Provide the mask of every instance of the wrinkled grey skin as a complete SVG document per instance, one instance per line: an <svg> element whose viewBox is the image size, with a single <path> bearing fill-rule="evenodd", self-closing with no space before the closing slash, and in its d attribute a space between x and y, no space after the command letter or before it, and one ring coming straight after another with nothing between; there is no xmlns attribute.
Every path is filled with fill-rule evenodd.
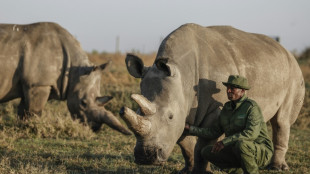
<svg viewBox="0 0 310 174"><path fill-rule="evenodd" d="M128 126L135 134L137 140L134 152L136 163L143 164L157 164L167 160L176 143L181 147L185 162L185 166L182 172L202 173L204 171L210 171L210 166L204 161L200 155L201 148L212 141L198 138L196 144L196 138L187 134L184 130L185 123L201 127L210 127L217 118L224 103L228 101L225 87L221 82L226 82L229 75L238 74L247 77L252 88L247 92L248 96L256 101L260 105L266 122L270 120L273 130L273 139L275 151L271 165L278 169L289 169L284 158L287 151L290 131L290 127L296 120L303 103L305 92L304 80L300 69L294 57L278 43L272 39L263 35L244 32L228 26L203 27L195 24L186 24L177 29L165 38L160 47L154 64L150 67L145 67L141 59L129 53L126 58L126 63L129 73L136 78L142 78L140 86L142 95L132 95L133 99L139 103L140 109L136 113L126 107L121 109L120 114Z"/></svg>
<svg viewBox="0 0 310 174"><path fill-rule="evenodd" d="M5 102L17 98L21 98L18 110L18 114L22 119L34 113L39 115L43 109L46 102L50 99L63 100L67 100L67 105L72 117L81 119L83 121L87 120L94 131L98 130L103 123L104 123L124 134L130 134L130 131L125 128L110 111L105 110L103 104L109 101L112 97L107 96L103 97L100 96L100 91L101 71L108 65L95 66L90 63L86 54L82 49L78 41L68 32L60 26L54 23L34 23L36 24L24 25L0 24L0 103Z"/></svg>

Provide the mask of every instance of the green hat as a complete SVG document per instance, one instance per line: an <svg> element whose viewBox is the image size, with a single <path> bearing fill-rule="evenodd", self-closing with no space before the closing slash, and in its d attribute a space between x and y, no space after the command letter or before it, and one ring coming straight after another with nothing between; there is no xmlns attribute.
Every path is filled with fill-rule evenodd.
<svg viewBox="0 0 310 174"><path fill-rule="evenodd" d="M248 90L250 89L250 86L248 84L248 80L246 78L239 75L230 75L227 82L223 82L222 81L223 85L227 86L229 85L233 86L237 88Z"/></svg>

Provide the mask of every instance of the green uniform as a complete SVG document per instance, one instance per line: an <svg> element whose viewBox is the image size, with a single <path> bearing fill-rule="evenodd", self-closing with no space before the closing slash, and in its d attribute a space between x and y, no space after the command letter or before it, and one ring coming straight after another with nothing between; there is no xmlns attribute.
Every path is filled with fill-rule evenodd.
<svg viewBox="0 0 310 174"><path fill-rule="evenodd" d="M217 166L221 168L242 168L245 173L258 173L258 168L268 165L273 154L273 145L271 140L268 135L266 123L265 123L260 109L256 102L248 98L245 94L235 105L232 101L225 103L218 120L211 128L200 128L193 126L190 127L189 133L196 136L207 139L215 139L225 133L225 137L222 141L224 145L224 149L217 153L211 153L212 146L207 146L203 148L201 152L203 157Z"/></svg>

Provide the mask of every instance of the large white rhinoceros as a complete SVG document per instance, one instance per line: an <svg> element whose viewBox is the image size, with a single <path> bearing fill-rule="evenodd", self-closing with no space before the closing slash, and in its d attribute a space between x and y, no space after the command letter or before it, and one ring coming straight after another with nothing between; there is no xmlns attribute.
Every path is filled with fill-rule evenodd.
<svg viewBox="0 0 310 174"><path fill-rule="evenodd" d="M126 58L126 63L129 73L136 78L142 78L140 86L142 95L133 94L132 98L141 106L137 113L126 107L121 109L120 114L128 126L135 134L137 140L134 152L136 163L149 164L154 164L166 161L177 142L180 146L185 160L185 167L183 171L193 171L199 173L205 170L211 170L202 159L200 155L200 149L208 142L202 139L197 140L192 136L188 136L183 132L185 123L201 127L209 127L218 117L221 107L227 100L226 89L222 82L227 81L228 75L237 74L247 77L252 88L248 92L248 96L256 101L261 107L265 120L271 122L273 130L273 139L275 150L271 166L281 169L288 169L285 157L288 147L290 127L296 120L303 103L305 92L305 86L302 73L293 55L272 39L263 35L244 32L228 26L220 26L204 27L194 24L185 24L174 31L165 38L160 47L154 64L150 67L146 67L138 57L128 54Z"/></svg>
<svg viewBox="0 0 310 174"><path fill-rule="evenodd" d="M112 98L108 96L100 97L100 91L101 71L108 65L95 66L90 63L86 54L82 49L78 41L72 35L59 25L54 23L37 23L28 25L0 24L0 103L5 102L17 98L21 98L18 110L18 115L22 118L33 113L39 114L43 109L48 99L67 100L68 108L74 118L78 118L89 123L93 130L98 130L103 123L104 123L124 134L130 134L130 131L125 128L110 111L105 110L103 104L109 101Z"/></svg>

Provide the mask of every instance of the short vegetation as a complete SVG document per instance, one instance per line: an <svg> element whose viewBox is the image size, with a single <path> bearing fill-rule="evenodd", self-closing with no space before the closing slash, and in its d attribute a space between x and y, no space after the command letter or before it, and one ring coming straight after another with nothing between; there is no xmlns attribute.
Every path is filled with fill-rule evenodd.
<svg viewBox="0 0 310 174"><path fill-rule="evenodd" d="M177 145L168 160L164 165L158 166L139 166L134 163L133 149L135 144L135 136L125 136L104 125L99 132L93 133L87 125L82 124L76 120L72 120L66 106L66 102L54 101L48 102L41 116L35 116L26 121L22 121L17 118L17 107L19 99L0 105L0 173L16 173L20 174L33 173L113 173L117 174L150 173L177 173L184 165L184 161L180 150ZM307 173L310 169L310 140L309 142L310 133L310 49L307 49L298 59L305 78L305 82L307 90L303 107L297 121L292 128L290 137L289 148L286 158L291 170L287 172L262 171L262 173ZM120 108L125 105L131 108L137 108L137 106L130 98L130 93L139 93L139 80L132 77L128 74L124 61L125 55L123 54L98 53L93 51L89 56L90 60L96 64L104 63L109 60L112 60L112 65L106 70L102 76L102 94L115 96L105 107L117 116ZM151 65L155 57L155 54L143 54L139 57L142 57L146 65ZM222 173L219 170L215 173Z"/></svg>

